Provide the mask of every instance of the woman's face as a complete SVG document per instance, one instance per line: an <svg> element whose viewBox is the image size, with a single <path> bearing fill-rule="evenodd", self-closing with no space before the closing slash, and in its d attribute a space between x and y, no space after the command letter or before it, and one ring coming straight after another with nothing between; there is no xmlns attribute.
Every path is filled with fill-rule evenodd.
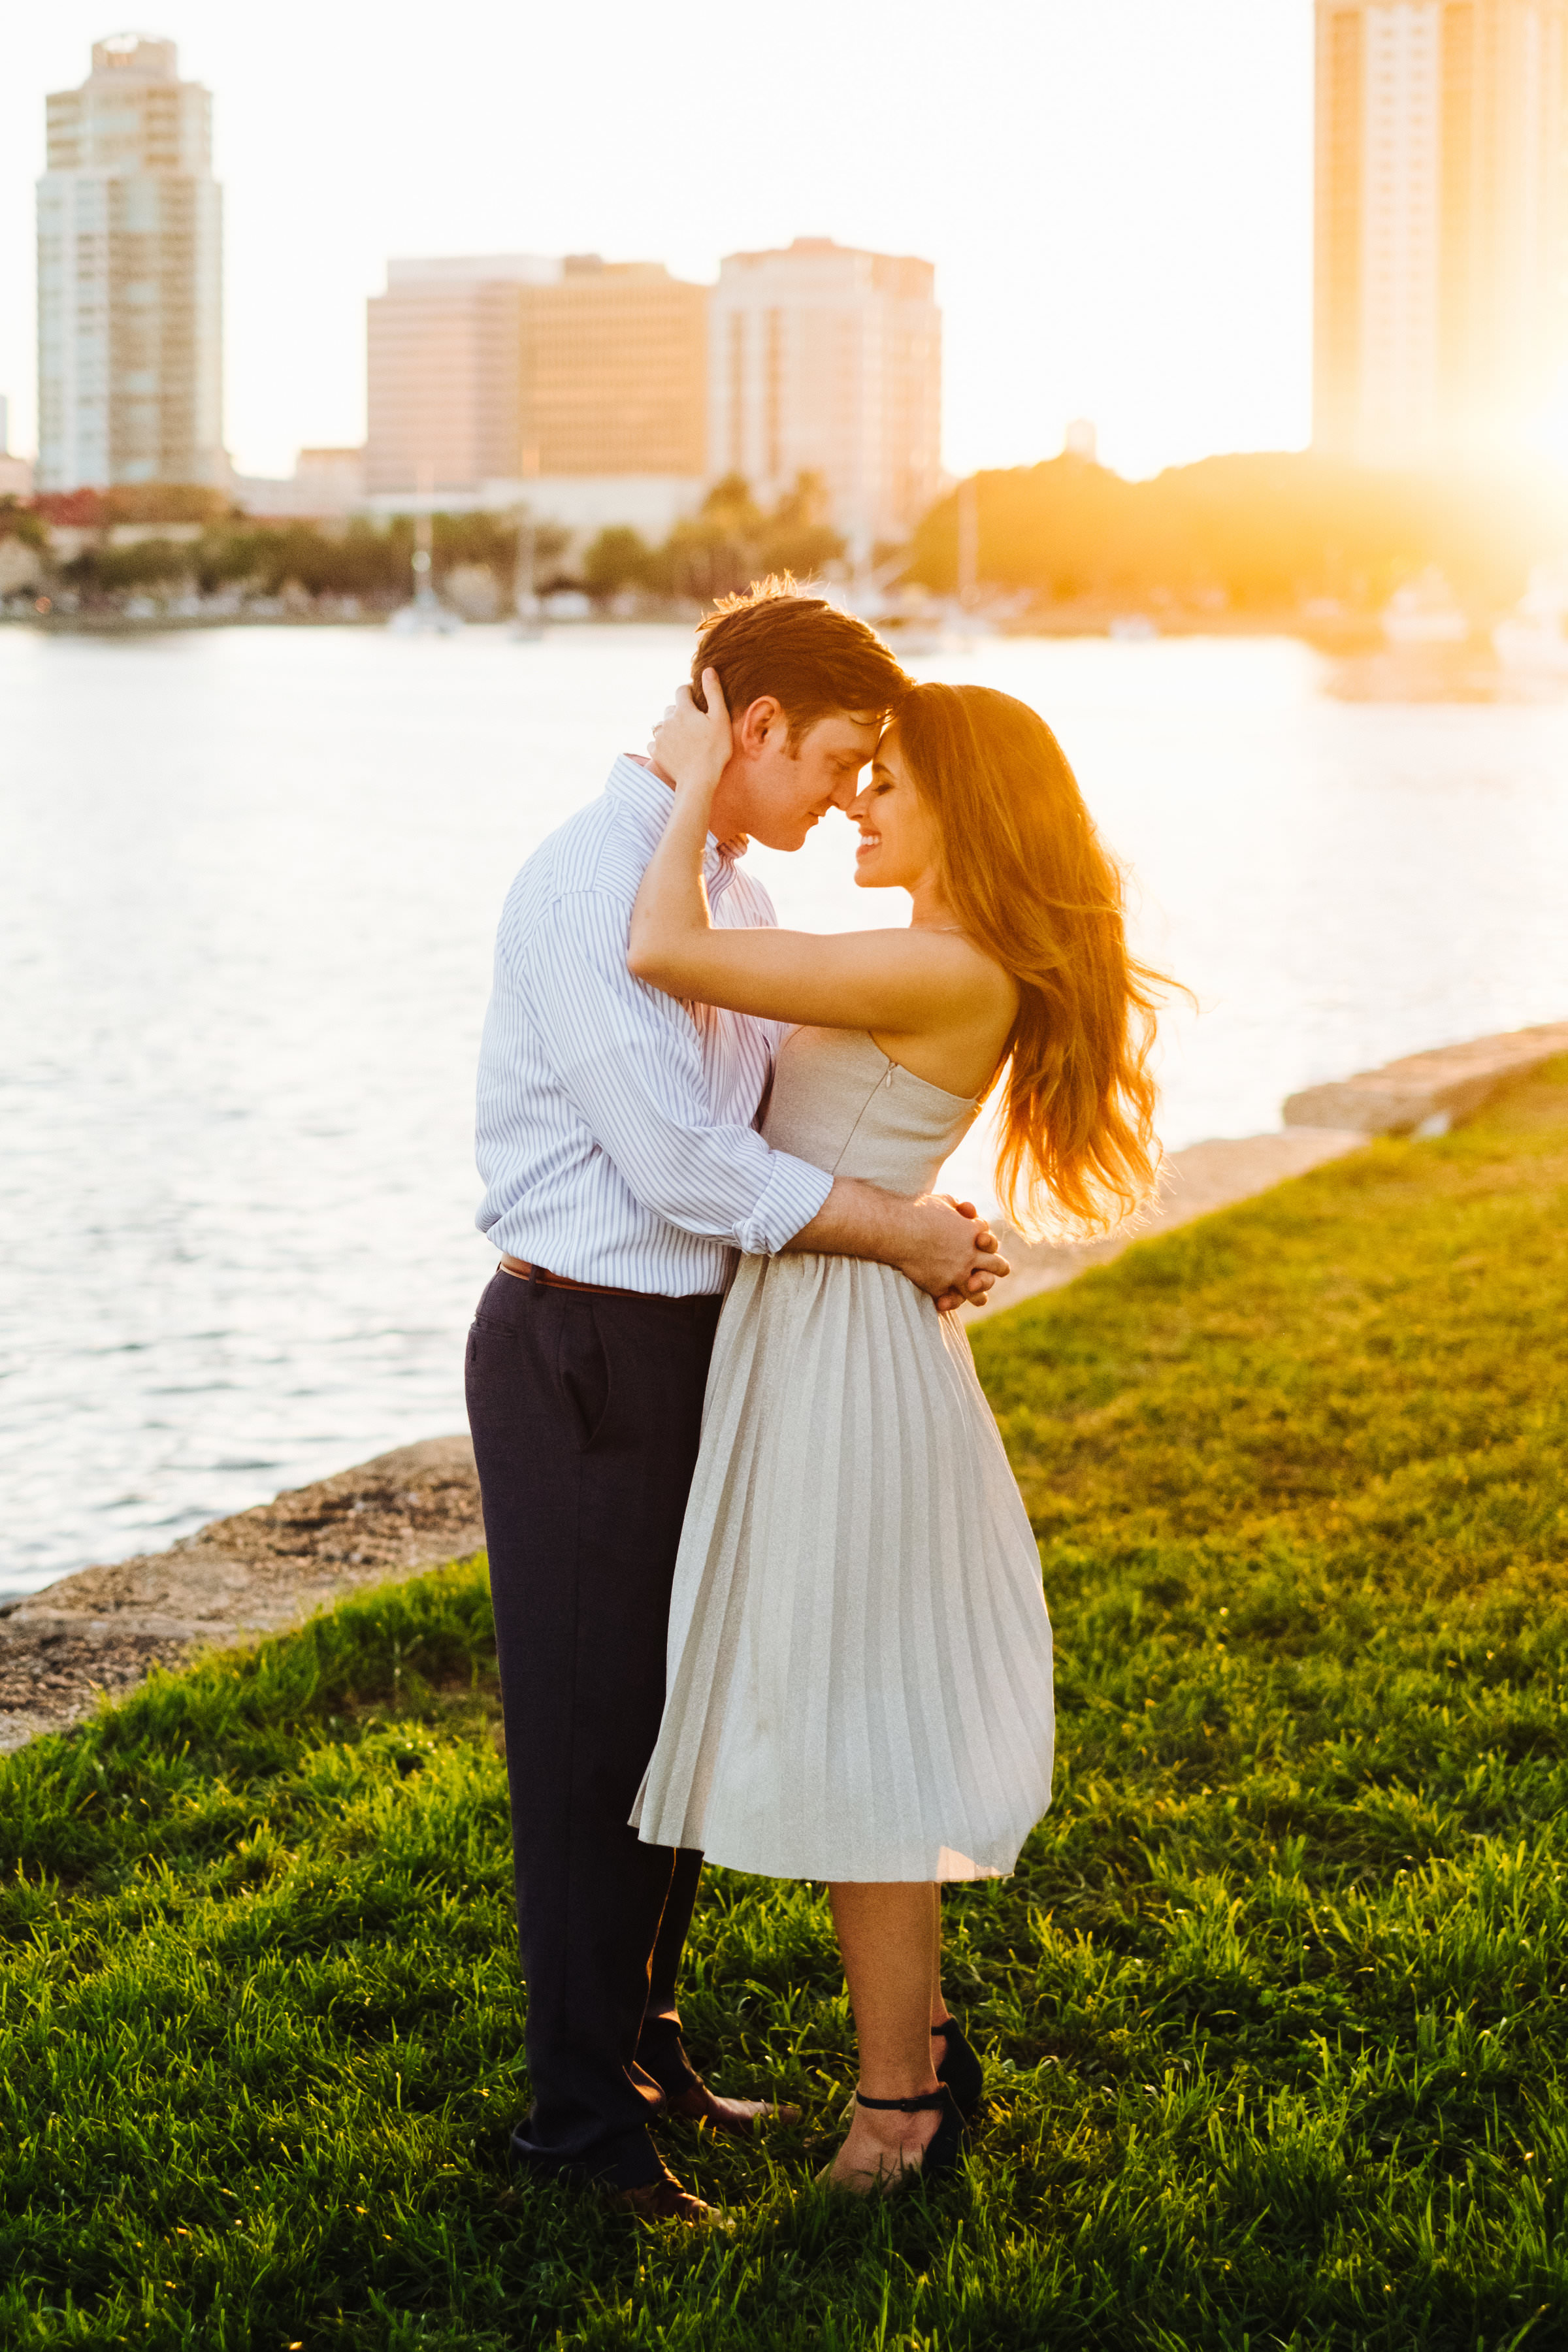
<svg viewBox="0 0 1568 2352"><path fill-rule="evenodd" d="M901 887L911 892L938 867L940 844L936 825L921 799L902 758L896 726L884 732L874 757L870 781L847 812L862 835L856 860L856 882L862 887Z"/></svg>

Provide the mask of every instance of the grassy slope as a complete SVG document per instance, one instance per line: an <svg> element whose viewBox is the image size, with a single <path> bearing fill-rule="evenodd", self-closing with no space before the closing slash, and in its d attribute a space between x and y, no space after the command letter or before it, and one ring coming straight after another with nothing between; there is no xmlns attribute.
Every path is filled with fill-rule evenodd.
<svg viewBox="0 0 1568 2352"><path fill-rule="evenodd" d="M522 2096L505 1817L482 1572L474 1563L352 1605L256 1654L163 1680L71 1738L43 1741L0 1770L0 2343L241 2347L763 2346L1457 2347L1567 2344L1563 1668L1568 1638L1568 1063L1456 1138L1375 1150L1153 1244L977 1334L977 1353L1037 1524L1060 1649L1058 1797L1013 1881L948 1895L952 1988L993 2060L991 2116L963 2184L871 2213L808 2191L849 2077L849 2030L823 1906L811 1889L711 1874L694 1932L688 2029L721 2087L776 2080L806 2102L806 2124L758 2151L671 2133L678 2168L742 2215L727 2240L651 2236L567 2196L508 2186L504 2135Z"/></svg>

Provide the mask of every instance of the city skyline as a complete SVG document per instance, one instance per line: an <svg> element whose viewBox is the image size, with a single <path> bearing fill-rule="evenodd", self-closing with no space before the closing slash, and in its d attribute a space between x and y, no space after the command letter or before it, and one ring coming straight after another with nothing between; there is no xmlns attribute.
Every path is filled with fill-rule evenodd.
<svg viewBox="0 0 1568 2352"><path fill-rule="evenodd" d="M742 26L712 61L695 10L674 6L658 26L616 13L616 80L602 79L605 26L520 25L505 11L479 7L434 47L409 7L385 11L374 43L283 0L261 41L215 7L181 0L145 28L181 45L181 72L214 90L217 172L227 198L227 442L241 473L288 473L298 446L350 444L364 432L363 312L391 253L601 250L608 259L658 257L676 278L714 283L723 253L788 246L800 235L932 259L946 327L945 461L957 472L1053 455L1071 417L1095 416L1106 461L1133 474L1223 447L1300 446L1308 436L1310 366L1310 23L1298 0L1207 0L1174 27L1153 0L1123 0L1110 22L1057 5L993 11L985 42L955 42L941 11L916 5L891 42L879 26L808 1L786 44ZM12 399L14 449L32 444L31 183L41 167L43 96L79 82L90 43L113 30L100 8L64 0L46 22L16 28L0 110L0 386Z"/></svg>
<svg viewBox="0 0 1568 2352"><path fill-rule="evenodd" d="M406 495L510 503L523 485L538 515L579 531L595 517L634 526L657 541L721 479L740 478L771 508L807 479L859 559L907 536L941 494L941 319L930 261L846 247L826 238L795 238L788 247L724 256L716 285L679 280L658 261L606 263L597 254L395 257L388 261L386 289L367 303L368 419L363 486L375 510L391 513Z"/></svg>

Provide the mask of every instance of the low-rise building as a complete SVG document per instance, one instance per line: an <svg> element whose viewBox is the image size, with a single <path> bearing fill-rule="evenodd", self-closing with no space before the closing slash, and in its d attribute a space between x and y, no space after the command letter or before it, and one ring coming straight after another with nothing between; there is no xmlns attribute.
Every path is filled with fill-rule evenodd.
<svg viewBox="0 0 1568 2352"><path fill-rule="evenodd" d="M5 395L0 394L0 497L26 498L33 489L33 467L26 460L14 456L9 452L9 403Z"/></svg>
<svg viewBox="0 0 1568 2352"><path fill-rule="evenodd" d="M366 499L365 452L363 446L300 448L292 475L283 478L234 476L231 486L235 499L251 516L269 518L328 519L350 515L364 506Z"/></svg>

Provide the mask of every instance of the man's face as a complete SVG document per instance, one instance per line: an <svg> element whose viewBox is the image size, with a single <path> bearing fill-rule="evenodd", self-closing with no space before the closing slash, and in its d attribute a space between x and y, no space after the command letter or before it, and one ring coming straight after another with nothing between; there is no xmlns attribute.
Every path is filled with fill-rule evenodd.
<svg viewBox="0 0 1568 2352"><path fill-rule="evenodd" d="M753 703L736 725L737 746L721 788L734 783L724 801L731 826L778 850L796 850L831 805L847 810L856 796L858 777L875 751L882 724L881 713L837 712L816 720L791 751L787 718L771 697ZM716 807L715 832L727 830L718 823Z"/></svg>

